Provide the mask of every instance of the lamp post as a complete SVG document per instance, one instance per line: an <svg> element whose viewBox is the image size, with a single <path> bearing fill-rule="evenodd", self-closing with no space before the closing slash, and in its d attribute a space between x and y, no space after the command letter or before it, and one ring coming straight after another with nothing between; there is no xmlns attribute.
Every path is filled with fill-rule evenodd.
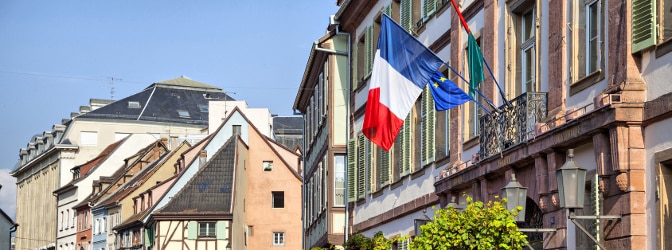
<svg viewBox="0 0 672 250"><path fill-rule="evenodd" d="M518 206L522 207L518 214L515 218L516 222L524 222L525 218L525 214L527 197L527 188L522 186L517 180L515 174L511 174L511 180L505 187L501 189L502 193L502 197L507 198L506 208L510 211L517 208ZM519 231L524 232L540 233L541 232L553 232L558 231L554 228L519 228ZM529 249L532 249L531 245Z"/></svg>
<svg viewBox="0 0 672 250"><path fill-rule="evenodd" d="M592 220L605 219L609 220L620 219L622 215L611 215L579 216L575 215L575 209L582 209L584 205L585 183L586 171L573 161L573 149L568 149L567 154L567 160L560 169L556 170L556 174L561 208L567 208L569 213L568 218L582 231L602 249L606 249L593 235L589 233L587 229L575 221L578 219L588 219Z"/></svg>
<svg viewBox="0 0 672 250"><path fill-rule="evenodd" d="M511 179L509 183L502 189L502 197L507 199L506 208L510 211L516 209L519 205L522 209L515 218L516 222L523 222L525 219L525 213L527 193L527 188L522 186L517 180L515 174L511 174Z"/></svg>
<svg viewBox="0 0 672 250"><path fill-rule="evenodd" d="M423 214L420 218L414 219L414 228L415 236L419 236L421 232L421 226L426 224L432 220L430 218L426 216L426 209L423 209Z"/></svg>

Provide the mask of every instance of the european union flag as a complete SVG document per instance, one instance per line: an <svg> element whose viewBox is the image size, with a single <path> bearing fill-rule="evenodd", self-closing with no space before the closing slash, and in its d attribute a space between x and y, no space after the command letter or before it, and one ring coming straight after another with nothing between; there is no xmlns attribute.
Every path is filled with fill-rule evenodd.
<svg viewBox="0 0 672 250"><path fill-rule="evenodd" d="M438 111L443 111L465 103L473 99L466 93L454 83L448 79L440 72L436 71L431 78L433 82L430 84L430 88L435 104L435 109Z"/></svg>

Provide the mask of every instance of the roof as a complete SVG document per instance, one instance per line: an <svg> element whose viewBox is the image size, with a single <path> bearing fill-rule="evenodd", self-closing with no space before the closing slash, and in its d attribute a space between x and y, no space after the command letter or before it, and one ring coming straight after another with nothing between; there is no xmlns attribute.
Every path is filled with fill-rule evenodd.
<svg viewBox="0 0 672 250"><path fill-rule="evenodd" d="M273 130L274 134L302 134L304 126L304 120L302 116L277 116L272 118L273 126Z"/></svg>
<svg viewBox="0 0 672 250"><path fill-rule="evenodd" d="M180 215L213 214L224 214L232 212L233 181L236 149L236 137L231 137L220 149L189 181L164 207L154 213L157 215Z"/></svg>
<svg viewBox="0 0 672 250"><path fill-rule="evenodd" d="M5 218L9 223L10 224L13 226L17 226L18 224L14 221L1 209L0 210L0 218Z"/></svg>
<svg viewBox="0 0 672 250"><path fill-rule="evenodd" d="M89 112L78 116L72 119L110 119L181 123L185 124L208 125L208 102L211 100L217 100L236 101L223 92L221 88L194 81L185 76L152 84L142 91Z"/></svg>
<svg viewBox="0 0 672 250"><path fill-rule="evenodd" d="M203 83L193 80L188 77L184 76L179 76L181 77L154 83L147 88L153 88L154 85L160 85L174 87L188 88L201 89L205 89L213 91L217 91L221 92L222 90L221 88Z"/></svg>

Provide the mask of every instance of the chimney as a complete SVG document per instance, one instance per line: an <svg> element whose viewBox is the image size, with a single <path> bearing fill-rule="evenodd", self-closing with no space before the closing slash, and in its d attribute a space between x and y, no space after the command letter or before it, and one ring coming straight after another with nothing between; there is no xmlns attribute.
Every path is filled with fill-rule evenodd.
<svg viewBox="0 0 672 250"><path fill-rule="evenodd" d="M205 166L206 162L207 151L205 150L201 150L199 156L199 169Z"/></svg>

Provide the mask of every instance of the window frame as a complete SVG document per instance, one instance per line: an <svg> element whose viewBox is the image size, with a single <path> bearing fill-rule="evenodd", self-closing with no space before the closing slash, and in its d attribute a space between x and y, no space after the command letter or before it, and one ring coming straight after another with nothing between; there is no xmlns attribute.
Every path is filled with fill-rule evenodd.
<svg viewBox="0 0 672 250"><path fill-rule="evenodd" d="M215 238L216 236L216 222L214 221L199 221L197 225L197 237L200 238ZM205 228L205 232L201 232L204 230Z"/></svg>
<svg viewBox="0 0 672 250"><path fill-rule="evenodd" d="M284 191L272 191L271 204L272 202L272 208L277 209L281 209L285 208L285 202Z"/></svg>
<svg viewBox="0 0 672 250"><path fill-rule="evenodd" d="M285 233L283 232L273 232L273 246L284 246L285 244Z"/></svg>

